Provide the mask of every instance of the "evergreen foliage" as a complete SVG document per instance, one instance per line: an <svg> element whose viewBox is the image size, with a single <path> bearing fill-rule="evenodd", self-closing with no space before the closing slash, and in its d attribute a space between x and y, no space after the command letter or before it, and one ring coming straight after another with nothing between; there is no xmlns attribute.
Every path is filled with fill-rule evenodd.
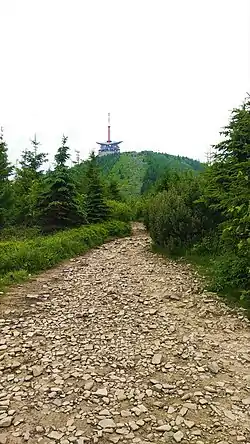
<svg viewBox="0 0 250 444"><path fill-rule="evenodd" d="M106 192L108 199L112 198L109 193L109 186L110 182L114 181L118 184L121 200L130 200L136 196L139 198L143 195L153 192L154 185L157 183L161 176L165 174L166 170L172 171L175 170L178 172L191 170L197 173L204 169L204 165L197 161L185 157L175 156L147 151L123 153L115 155L97 157L96 161L99 168L100 178L102 185ZM79 189L86 189L86 183L85 181L87 161L72 168L72 172L76 178Z"/></svg>
<svg viewBox="0 0 250 444"><path fill-rule="evenodd" d="M112 178L110 182L108 185L108 189L107 191L109 199L116 201L120 201L121 200L121 196L119 186L117 181L113 179Z"/></svg>
<svg viewBox="0 0 250 444"><path fill-rule="evenodd" d="M204 172L198 176L187 174L178 174L167 171L162 178L154 188L153 197L149 199L144 217L145 223L149 229L155 244L171 253L193 254L201 256L208 256L213 278L212 289L224 292L237 291L241 302L250 303L250 267L250 189L249 185L250 163L250 101L248 97L240 108L233 110L229 123L222 132L223 140L213 147L215 153L212 165L208 166Z"/></svg>
<svg viewBox="0 0 250 444"><path fill-rule="evenodd" d="M15 223L30 226L35 224L37 215L36 212L36 205L41 183L43 176L43 172L41 168L44 162L47 162L47 154L43 153L38 153L38 148L41 143L37 141L36 134L34 138L31 142L33 150L23 150L20 162L20 168L16 168L16 175L13 186L15 205L13 211L13 218Z"/></svg>
<svg viewBox="0 0 250 444"><path fill-rule="evenodd" d="M67 144L68 137L67 137L64 135L63 134L62 140L62 144L59 148L55 157L56 166L59 168L60 167L65 167L67 160L69 160L70 159L69 148L66 144Z"/></svg>
<svg viewBox="0 0 250 444"><path fill-rule="evenodd" d="M104 190L101 183L100 175L98 166L94 152L92 152L89 159L86 174L87 180L86 203L86 207L87 219L89 223L98 223L104 221L108 218L108 207L105 201Z"/></svg>
<svg viewBox="0 0 250 444"><path fill-rule="evenodd" d="M83 206L81 206L80 199L66 163L70 156L68 152L70 148L66 146L67 141L67 137L63 136L62 140L62 144L55 156L56 166L55 170L49 173L43 182L43 186L44 190L40 193L39 200L37 204L38 214L38 224L44 232L50 232L80 225L86 222L86 216L84 212Z"/></svg>
<svg viewBox="0 0 250 444"><path fill-rule="evenodd" d="M8 161L7 146L6 142L4 141L3 128L1 128L0 131L0 228L7 222L8 214L8 209L10 208L11 204L12 197L11 186L9 181L9 177L13 169L13 168Z"/></svg>
<svg viewBox="0 0 250 444"><path fill-rule="evenodd" d="M131 221L133 218L133 211L131 207L126 203L115 200L108 200L107 202L109 214L109 217L114 220L118 220L126 222Z"/></svg>

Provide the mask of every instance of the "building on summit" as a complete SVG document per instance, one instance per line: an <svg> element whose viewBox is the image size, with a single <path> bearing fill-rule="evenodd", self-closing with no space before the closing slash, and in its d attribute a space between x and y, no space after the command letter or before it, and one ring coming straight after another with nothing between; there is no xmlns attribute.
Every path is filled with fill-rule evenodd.
<svg viewBox="0 0 250 444"><path fill-rule="evenodd" d="M100 147L98 151L98 155L101 156L113 154L120 154L120 149L119 145L123 142L121 141L117 142L113 141L111 141L111 134L110 127L111 129L110 122L110 113L108 113L108 140L105 142L96 142Z"/></svg>

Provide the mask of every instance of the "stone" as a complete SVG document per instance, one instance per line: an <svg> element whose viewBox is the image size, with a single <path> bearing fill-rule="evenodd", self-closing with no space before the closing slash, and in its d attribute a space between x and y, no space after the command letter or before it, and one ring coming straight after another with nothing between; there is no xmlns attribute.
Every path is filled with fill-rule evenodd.
<svg viewBox="0 0 250 444"><path fill-rule="evenodd" d="M196 424L192 421L188 420L185 419L184 422L186 426L190 429Z"/></svg>
<svg viewBox="0 0 250 444"><path fill-rule="evenodd" d="M184 419L182 416L178 415L177 416L175 422L177 426L181 425L183 423Z"/></svg>
<svg viewBox="0 0 250 444"><path fill-rule="evenodd" d="M21 364L19 361L15 360L13 360L11 364L11 367L14 368L18 368L22 365Z"/></svg>
<svg viewBox="0 0 250 444"><path fill-rule="evenodd" d="M224 413L227 418L233 421L237 420L236 419L235 415L229 410L225 409L224 408Z"/></svg>
<svg viewBox="0 0 250 444"><path fill-rule="evenodd" d="M92 389L94 385L94 381L92 380L87 381L84 385L84 389L88 391Z"/></svg>
<svg viewBox="0 0 250 444"><path fill-rule="evenodd" d="M124 427L120 428L117 428L116 431L117 434L125 435L129 434L129 429L128 429Z"/></svg>
<svg viewBox="0 0 250 444"><path fill-rule="evenodd" d="M245 442L246 440L245 436L241 435L237 435L236 439L238 443L239 442Z"/></svg>
<svg viewBox="0 0 250 444"><path fill-rule="evenodd" d="M103 411L102 409L99 413L100 416L110 416L110 414L109 410L105 409Z"/></svg>
<svg viewBox="0 0 250 444"><path fill-rule="evenodd" d="M242 399L242 403L247 406L250 405L250 397L249 397Z"/></svg>
<svg viewBox="0 0 250 444"><path fill-rule="evenodd" d="M0 428L3 428L8 427L12 424L13 418L12 416L7 416L2 419L0 419Z"/></svg>
<svg viewBox="0 0 250 444"><path fill-rule="evenodd" d="M8 434L6 433L2 434L4 433L0 433L0 444L6 444L7 442Z"/></svg>
<svg viewBox="0 0 250 444"><path fill-rule="evenodd" d="M177 443L181 442L184 437L184 434L180 431L176 431L178 432L174 433L173 437L174 439Z"/></svg>
<svg viewBox="0 0 250 444"><path fill-rule="evenodd" d="M155 365L159 365L161 363L162 359L162 354L158 353L159 354L155 354L152 359L152 364Z"/></svg>
<svg viewBox="0 0 250 444"><path fill-rule="evenodd" d="M115 428L116 426L115 421L114 423L113 419L102 419L98 424L101 428L105 429L106 428Z"/></svg>
<svg viewBox="0 0 250 444"><path fill-rule="evenodd" d="M43 367L39 366L34 366L32 369L33 376L36 377L40 376L43 372Z"/></svg>
<svg viewBox="0 0 250 444"><path fill-rule="evenodd" d="M212 362L208 364L208 368L212 373L216 374L218 373L220 369L217 363L213 361L214 362Z"/></svg>
<svg viewBox="0 0 250 444"><path fill-rule="evenodd" d="M120 389L116 390L115 394L118 400L121 401L126 400L127 397L126 396L124 390Z"/></svg>
<svg viewBox="0 0 250 444"><path fill-rule="evenodd" d="M203 405L207 404L208 403L207 399L203 398L200 398L199 401L200 404Z"/></svg>
<svg viewBox="0 0 250 444"><path fill-rule="evenodd" d="M156 431L163 432L169 431L171 430L171 426L168 424L164 424L166 425L163 425L156 427Z"/></svg>
<svg viewBox="0 0 250 444"><path fill-rule="evenodd" d="M129 427L134 431L138 430L140 428L136 422L134 421L129 421Z"/></svg>
<svg viewBox="0 0 250 444"><path fill-rule="evenodd" d="M122 417L127 417L131 416L131 412L128 410L122 410L120 413Z"/></svg>
<svg viewBox="0 0 250 444"><path fill-rule="evenodd" d="M111 442L115 444L119 442L120 440L120 436L119 436L112 434L113 435L108 435L107 439Z"/></svg>
<svg viewBox="0 0 250 444"><path fill-rule="evenodd" d="M188 410L186 407L182 407L179 413L180 413L180 415L184 417L188 411Z"/></svg>
<svg viewBox="0 0 250 444"><path fill-rule="evenodd" d="M28 441L30 437L30 435L29 431L25 431L27 432L24 432L23 437L24 441Z"/></svg>
<svg viewBox="0 0 250 444"><path fill-rule="evenodd" d="M36 432L39 433L43 433L44 432L44 428L41 426L36 426Z"/></svg>
<svg viewBox="0 0 250 444"><path fill-rule="evenodd" d="M0 420L6 427L0 428L0 444L117 444L174 444L238 443L247 444L250 427L249 404L250 375L246 375L250 361L249 344L249 323L243 311L232 311L217 295L202 294L200 279L188 264L170 259L163 259L150 251L151 241L146 231L136 224L133 228L134 235L114 240L36 276L26 283L15 286L4 297L4 302L0 307ZM25 295L39 293L38 300L25 299ZM170 294L178 296L176 300L171 300Z"/></svg>
<svg viewBox="0 0 250 444"><path fill-rule="evenodd" d="M54 439L56 441L60 441L60 440L63 436L64 434L61 432L54 431L50 432L47 436L49 437L47 438Z"/></svg>
<svg viewBox="0 0 250 444"><path fill-rule="evenodd" d="M100 397L107 397L108 393L106 388L100 388L102 389L98 389L95 393L95 395L99 396Z"/></svg>

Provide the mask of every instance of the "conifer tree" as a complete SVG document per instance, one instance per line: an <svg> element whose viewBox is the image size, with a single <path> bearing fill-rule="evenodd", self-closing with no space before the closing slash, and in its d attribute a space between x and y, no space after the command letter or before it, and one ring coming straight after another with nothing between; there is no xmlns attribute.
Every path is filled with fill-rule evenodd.
<svg viewBox="0 0 250 444"><path fill-rule="evenodd" d="M8 160L7 145L4 140L3 131L2 127L0 130L0 226L1 228L6 221L7 217L7 212L11 205L11 188L9 180L9 177L13 169Z"/></svg>
<svg viewBox="0 0 250 444"><path fill-rule="evenodd" d="M213 165L207 170L207 186L205 191L210 206L223 214L224 218L223 226L224 232L224 237L229 239L229 244L238 251L250 253L249 241L250 231L250 194L249 190L250 170L250 98L247 98L241 108L233 110L229 123L222 132L224 136L224 140L214 147L215 152Z"/></svg>
<svg viewBox="0 0 250 444"><path fill-rule="evenodd" d="M62 144L59 148L55 157L56 166L59 167L65 167L67 160L69 160L70 159L69 148L67 145L68 136L67 138L64 134L62 138Z"/></svg>
<svg viewBox="0 0 250 444"><path fill-rule="evenodd" d="M31 141L32 149L23 151L20 162L20 167L16 169L16 176L14 184L15 202L15 215L16 223L20 224L31 225L35 223L36 215L36 201L38 197L39 187L43 177L43 172L41 168L44 162L47 162L47 154L43 153L38 153L38 149L40 145L35 135Z"/></svg>
<svg viewBox="0 0 250 444"><path fill-rule="evenodd" d="M101 182L99 170L97 165L96 158L94 152L92 152L89 160L86 174L88 183L87 186L86 200L86 204L87 218L89 223L98 223L107 219L109 211L107 206L104 200L104 191L102 187Z"/></svg>
<svg viewBox="0 0 250 444"><path fill-rule="evenodd" d="M22 168L19 171L20 176L29 176L31 180L36 179L42 174L42 172L41 167L45 161L46 163L47 161L47 154L43 153L38 153L38 149L41 143L37 141L36 135L35 133L34 139L31 140L32 150L27 150L23 151L21 159L20 164Z"/></svg>
<svg viewBox="0 0 250 444"><path fill-rule="evenodd" d="M56 165L55 170L48 174L44 182L44 190L41 194L39 199L38 208L39 213L38 222L39 224L45 232L49 232L76 226L86 223L86 218L84 210L82 206L80 197L77 192L76 188L71 176L69 168L66 166L66 162L70 157L69 152L69 148L67 145L67 137L63 136L62 143L55 156Z"/></svg>
<svg viewBox="0 0 250 444"><path fill-rule="evenodd" d="M117 181L116 181L113 179L111 179L111 180L108 187L108 194L110 199L113 200L120 201L121 199L121 197L119 187Z"/></svg>

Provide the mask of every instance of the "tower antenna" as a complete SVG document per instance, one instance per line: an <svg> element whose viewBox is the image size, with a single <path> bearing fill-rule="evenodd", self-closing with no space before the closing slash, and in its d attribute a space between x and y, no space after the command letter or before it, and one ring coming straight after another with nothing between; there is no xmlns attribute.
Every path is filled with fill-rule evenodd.
<svg viewBox="0 0 250 444"><path fill-rule="evenodd" d="M206 160L208 165L211 165L212 163L213 157L211 145L208 150L205 154L206 154Z"/></svg>
<svg viewBox="0 0 250 444"><path fill-rule="evenodd" d="M80 151L79 150L75 150L76 156L76 162L79 166L80 160Z"/></svg>
<svg viewBox="0 0 250 444"><path fill-rule="evenodd" d="M110 143L111 142L111 138L110 129L111 128L110 121L110 113L108 113L108 141L106 142Z"/></svg>

